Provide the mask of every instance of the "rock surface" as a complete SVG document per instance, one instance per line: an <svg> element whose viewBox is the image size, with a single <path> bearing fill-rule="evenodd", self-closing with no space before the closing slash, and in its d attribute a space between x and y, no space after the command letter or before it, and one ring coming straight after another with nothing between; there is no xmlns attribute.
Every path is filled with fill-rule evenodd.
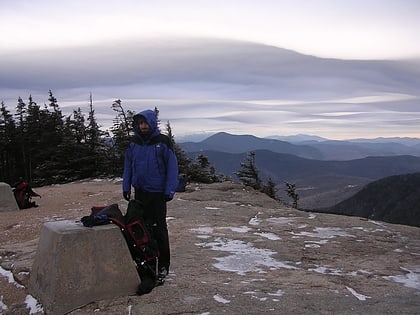
<svg viewBox="0 0 420 315"><path fill-rule="evenodd" d="M178 193L168 205L168 218L172 255L171 270L166 283L144 296L129 296L93 302L69 314L258 314L262 313L281 314L418 314L420 310L420 228L411 227L329 214L315 214L292 209L252 190L245 190L239 185L226 182L208 185L191 184L185 193ZM0 314L44 314L42 308L28 293L27 286L41 228L44 222L67 219L78 220L89 213L92 205L106 205L117 202L123 210L126 204L121 198L121 183L117 181L87 181L37 188L42 199L37 199L38 208L0 213Z"/></svg>

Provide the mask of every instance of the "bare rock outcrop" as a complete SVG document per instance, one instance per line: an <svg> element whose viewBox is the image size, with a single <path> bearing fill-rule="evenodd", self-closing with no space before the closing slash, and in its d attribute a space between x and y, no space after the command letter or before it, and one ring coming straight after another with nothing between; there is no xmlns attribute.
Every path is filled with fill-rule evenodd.
<svg viewBox="0 0 420 315"><path fill-rule="evenodd" d="M258 192L245 189L239 185L226 182L208 185L190 184L186 193L179 193L168 205L168 222L171 240L172 259L171 270L165 285L155 288L150 294L95 301L70 313L75 314L257 314L263 313L282 314L418 314L420 307L420 228L396 225L353 217L303 212L279 203ZM43 310L27 292L27 285L41 227L44 222L67 219L77 220L88 213L91 205L104 205L118 202L123 209L125 204L121 197L121 187L119 181L90 181L38 188L42 197L38 208L0 213L0 314L43 314Z"/></svg>

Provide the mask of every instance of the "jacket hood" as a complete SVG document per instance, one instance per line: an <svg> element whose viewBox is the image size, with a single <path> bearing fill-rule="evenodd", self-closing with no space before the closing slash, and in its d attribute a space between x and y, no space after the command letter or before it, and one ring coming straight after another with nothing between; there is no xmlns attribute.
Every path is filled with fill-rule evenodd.
<svg viewBox="0 0 420 315"><path fill-rule="evenodd" d="M150 136L154 136L159 134L160 132L158 125L157 117L155 111L151 110L145 110L140 112L133 116L133 128L134 132L137 136L141 136L141 135L138 124L140 119L145 119L149 126L150 126L151 130Z"/></svg>

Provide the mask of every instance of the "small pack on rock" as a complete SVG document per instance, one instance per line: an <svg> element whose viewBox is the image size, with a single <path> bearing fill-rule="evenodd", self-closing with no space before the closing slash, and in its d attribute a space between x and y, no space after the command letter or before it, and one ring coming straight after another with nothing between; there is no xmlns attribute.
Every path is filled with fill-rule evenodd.
<svg viewBox="0 0 420 315"><path fill-rule="evenodd" d="M130 199L125 216L122 214L117 204L113 204L108 206L95 206L91 208L91 215L83 217L81 220L84 226L89 227L112 223L116 224L120 228L127 243L131 255L136 264L137 270L142 282L139 287L138 294L144 294L150 292L153 288L157 279L156 274L156 270L159 253L156 242L153 236L154 223L144 221L144 209L140 201Z"/></svg>

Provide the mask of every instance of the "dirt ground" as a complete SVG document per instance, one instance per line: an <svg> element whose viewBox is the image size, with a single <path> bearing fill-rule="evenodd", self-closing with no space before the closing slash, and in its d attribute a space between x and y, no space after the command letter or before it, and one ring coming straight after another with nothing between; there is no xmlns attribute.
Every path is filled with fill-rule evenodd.
<svg viewBox="0 0 420 315"><path fill-rule="evenodd" d="M172 256L171 270L166 283L145 296L128 296L107 300L95 301L71 312L72 315L93 314L209 314L420 314L420 228L363 220L359 218L310 213L293 209L277 202L260 193L244 189L239 185L226 182L215 184L190 184L186 193L178 193L168 205L168 219ZM117 180L93 180L45 187L34 189L43 197L35 199L40 207L18 211L0 212L0 315L43 314L42 306L34 307L27 286L41 228L45 222L69 219L77 220L90 213L91 206L118 203L123 209L126 205L121 194L121 182Z"/></svg>

